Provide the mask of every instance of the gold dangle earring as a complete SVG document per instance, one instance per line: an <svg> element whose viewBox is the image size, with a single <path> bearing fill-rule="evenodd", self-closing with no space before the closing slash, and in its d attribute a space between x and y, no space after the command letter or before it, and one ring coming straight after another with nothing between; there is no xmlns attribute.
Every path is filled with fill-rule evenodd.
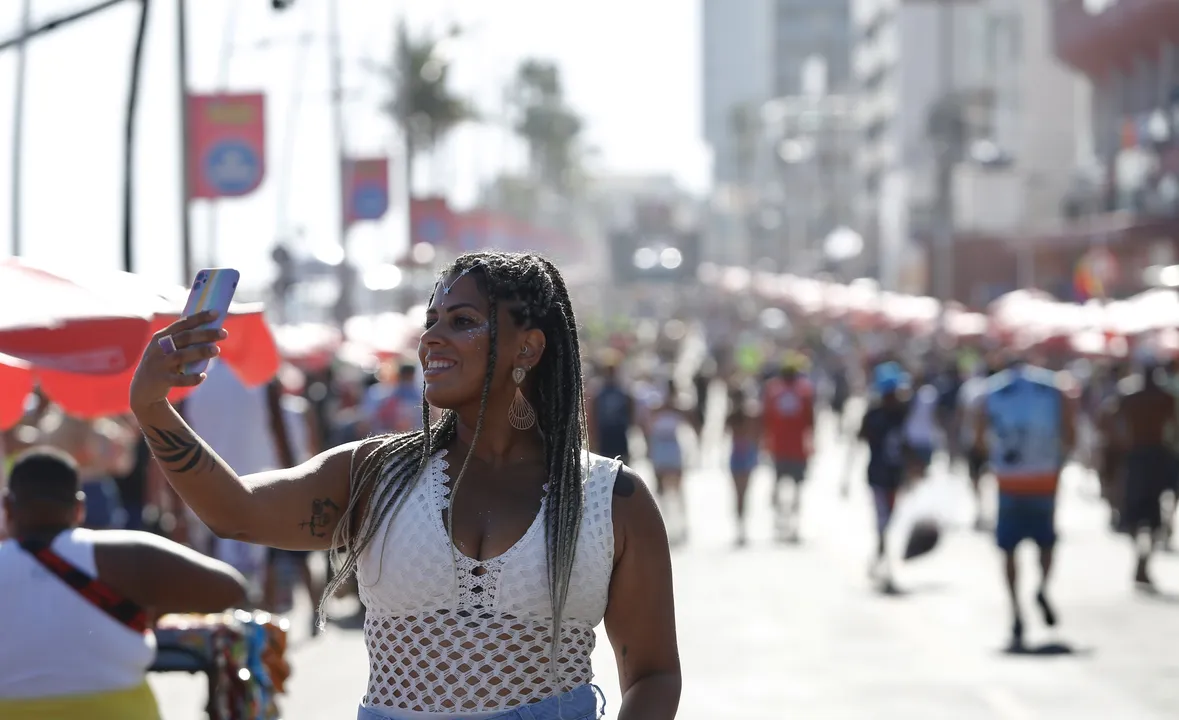
<svg viewBox="0 0 1179 720"><path fill-rule="evenodd" d="M535 426L537 418L535 410L522 393L521 385L526 375L527 370L522 367L518 367L513 370L512 376L517 386L515 396L509 408L508 418L512 427L521 431L528 430Z"/></svg>

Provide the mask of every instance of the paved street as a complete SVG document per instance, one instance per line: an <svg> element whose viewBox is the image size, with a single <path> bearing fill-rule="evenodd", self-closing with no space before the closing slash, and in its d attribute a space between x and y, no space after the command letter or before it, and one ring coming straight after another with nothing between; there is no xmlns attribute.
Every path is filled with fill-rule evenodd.
<svg viewBox="0 0 1179 720"><path fill-rule="evenodd" d="M969 530L970 502L964 481L937 473L900 513L903 519L934 511L957 526L933 554L902 569L898 579L906 594L884 598L873 591L865 573L873 543L871 507L858 464L853 467L852 495L843 499L838 492L848 449L827 431L804 498L803 545L781 547L770 540L769 476L755 476L752 492L751 544L742 550L732 547L731 492L719 447L705 455L703 468L688 476L692 541L676 554L677 608L685 682L680 715L684 720L805 718L843 720L976 720L1106 719L1153 720L1179 716L1179 598L1139 598L1129 585L1133 562L1128 544L1105 530L1105 513L1079 471L1068 474L1058 524L1062 537L1054 593L1061 619L1058 637L1046 634L1029 611L1031 643L1071 645L1070 655L1013 657L1002 652L1009 624L998 556L988 536ZM299 622L293 654L294 676L284 705L288 720L352 717L367 678L364 650L359 632L332 629L321 640L300 642L305 622ZM205 692L200 678L153 677L167 720L198 718ZM595 663L612 718L619 703L612 656L603 632ZM1159 585L1179 591L1179 556L1167 555L1156 564ZM1032 569L1034 553L1023 558Z"/></svg>

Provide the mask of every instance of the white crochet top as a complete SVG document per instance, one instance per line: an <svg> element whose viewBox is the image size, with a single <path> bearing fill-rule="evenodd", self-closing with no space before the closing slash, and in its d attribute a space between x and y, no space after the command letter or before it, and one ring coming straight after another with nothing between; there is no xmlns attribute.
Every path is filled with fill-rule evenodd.
<svg viewBox="0 0 1179 720"><path fill-rule="evenodd" d="M474 713L502 710L548 698L592 681L590 658L595 645L595 629L605 614L614 556L612 494L620 462L590 454L586 463L585 505L563 621L558 660L559 682L555 684L550 669L551 617L544 522L545 501L526 534L503 555L479 562L457 551L457 595L451 547L442 516L449 502L448 467L443 450L432 457L423 476L395 518L386 521L358 561L359 595L367 610L364 629L370 662L370 678L364 705L387 715L402 711L450 713Z"/></svg>

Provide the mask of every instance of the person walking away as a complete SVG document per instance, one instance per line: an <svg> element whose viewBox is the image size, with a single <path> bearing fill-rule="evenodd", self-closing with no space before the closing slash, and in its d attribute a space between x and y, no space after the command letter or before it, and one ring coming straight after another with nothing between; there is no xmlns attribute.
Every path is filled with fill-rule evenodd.
<svg viewBox="0 0 1179 720"><path fill-rule="evenodd" d="M706 357L701 363L692 380L696 398L697 420L698 427L704 428L707 419L707 414L710 390L716 377L716 362L710 357Z"/></svg>
<svg viewBox="0 0 1179 720"><path fill-rule="evenodd" d="M281 410L281 385L275 380L258 387L246 387L226 363L213 361L206 372L207 380L185 400L183 412L188 423L204 437L226 463L240 472L262 472L295 465L294 458ZM196 548L232 564L247 578L258 601L264 586L268 552L267 547L243 542L237 538L214 535L193 511L185 512L189 534Z"/></svg>
<svg viewBox="0 0 1179 720"><path fill-rule="evenodd" d="M1172 484L1179 466L1173 447L1176 420L1179 415L1179 402L1167 386L1162 368L1150 363L1140 373L1125 379L1119 385L1119 395L1114 413L1115 441L1123 451L1125 460L1124 476L1125 488L1121 514L1122 528L1130 537L1136 548L1137 558L1134 581L1140 590L1152 593L1155 589L1149 570L1150 559L1163 527L1162 496Z"/></svg>
<svg viewBox="0 0 1179 720"><path fill-rule="evenodd" d="M55 449L35 448L22 454L15 462L3 501L10 540L0 541L0 716L7 720L41 720L47 718L86 718L90 720L159 720L159 709L145 676L157 653L150 618L165 613L213 613L235 606L245 598L244 578L229 566L151 533L123 530L90 530L79 527L86 508L76 463L65 453Z"/></svg>
<svg viewBox="0 0 1179 720"><path fill-rule="evenodd" d="M986 456L984 449L977 447L975 441L977 433L975 425L987 392L988 379L993 373L984 369L965 381L961 387L956 409L957 417L954 425L959 428L961 433L960 442L965 451L967 471L976 505L976 514L975 529L981 531L987 528L982 490L982 479L987 470Z"/></svg>
<svg viewBox="0 0 1179 720"><path fill-rule="evenodd" d="M651 409L645 430L649 458L655 476L657 495L674 519L670 533L673 543L680 544L687 541L688 533L687 509L683 488L684 453L679 436L682 426L692 424L692 417L679 405L679 395L675 380L668 380L661 401Z"/></svg>
<svg viewBox="0 0 1179 720"><path fill-rule="evenodd" d="M1131 376L1125 365L1117 365L1102 375L1095 390L1095 403L1098 407L1096 428L1098 437L1098 453L1097 467L1102 497L1110 508L1110 527L1115 532L1122 532L1124 525L1120 515L1125 504L1125 456L1123 444L1115 441L1122 433L1118 425L1117 412L1119 404L1118 388L1122 380Z"/></svg>
<svg viewBox="0 0 1179 720"><path fill-rule="evenodd" d="M398 366L395 379L390 377L391 373L388 365L382 368L380 381L367 388L363 402L363 413L370 432L374 434L398 434L418 430L422 427L421 409L423 404L422 394L417 379L417 365L404 361Z"/></svg>
<svg viewBox="0 0 1179 720"><path fill-rule="evenodd" d="M791 542L798 542L802 487L806 478L809 460L812 453L815 418L814 388L802 375L806 363L800 354L791 353L786 359L777 377L766 381L763 402L764 442L774 463L776 478L773 495L778 537ZM791 496L788 504L782 497L782 485L790 483Z"/></svg>
<svg viewBox="0 0 1179 720"><path fill-rule="evenodd" d="M887 538L898 494L906 481L906 463L905 430L910 411L907 395L908 377L898 364L889 362L876 367L873 378L873 398L863 416L858 434L859 440L866 444L869 452L867 479L872 495L876 521L877 546L875 555L869 569L869 577L879 582L881 591L888 593L894 592L895 588L887 544Z"/></svg>
<svg viewBox="0 0 1179 720"><path fill-rule="evenodd" d="M118 475L114 479L125 515L124 528L131 530L159 530L159 508L153 507L149 501L152 459L150 450L138 429L132 415L124 423L133 439L131 452L133 460L130 467L125 473Z"/></svg>
<svg viewBox="0 0 1179 720"><path fill-rule="evenodd" d="M851 383L849 375L849 369L845 361L839 357L834 357L831 362L831 379L832 383L830 405L835 419L838 436L842 439L847 435L847 419L845 413L847 403L851 396Z"/></svg>
<svg viewBox="0 0 1179 720"><path fill-rule="evenodd" d="M986 451L987 461L997 481L999 496L995 541L1005 557L1006 580L1012 612L1011 647L1017 650L1023 647L1025 625L1019 599L1019 581L1016 548L1025 540L1032 540L1039 548L1041 575L1036 600L1046 626L1054 627L1059 619L1048 597L1056 541L1055 520L1056 496L1061 472L1075 442L1075 402L1071 396L1073 389L1066 379L1049 370L1018 361L990 379L981 413L976 419L976 446Z"/></svg>
<svg viewBox="0 0 1179 720"><path fill-rule="evenodd" d="M263 606L272 612L285 612L290 609L279 600L280 595L289 596L288 587L280 587L285 580L284 566L293 569L301 586L306 590L312 606L316 604L322 593L322 586L315 577L310 566L310 551L268 548L267 564L263 590ZM302 463L316 455L323 449L319 446L317 427L311 404L304 398L285 391L280 398L280 410L292 458L295 463ZM311 634L314 638L320 633L320 627L312 613ZM420 405L417 411L420 416ZM327 559L330 566L330 555Z"/></svg>
<svg viewBox="0 0 1179 720"><path fill-rule="evenodd" d="M734 483L737 530L736 545L741 548L747 541L746 512L747 490L751 474L758 464L761 444L761 420L757 404L747 398L740 388L734 387L729 394L729 413L725 424L731 438L730 471Z"/></svg>
<svg viewBox="0 0 1179 720"><path fill-rule="evenodd" d="M939 391L935 385L923 379L917 383L910 402L910 412L905 425L906 444L909 470L918 477L922 477L928 472L937 445L938 429L938 415L941 410Z"/></svg>
<svg viewBox="0 0 1179 720"><path fill-rule="evenodd" d="M618 362L608 362L603 364L601 371L602 383L591 400L591 421L590 446L594 452L606 457L619 459L625 464L630 462L629 431L635 423L635 400L622 386L618 376Z"/></svg>
<svg viewBox="0 0 1179 720"><path fill-rule="evenodd" d="M966 380L962 367L957 358L951 358L945 361L945 366L932 383L937 394L934 422L945 433L947 454L952 468L963 456L962 449L970 447L973 443L959 444L960 434L958 404L961 394L961 389Z"/></svg>

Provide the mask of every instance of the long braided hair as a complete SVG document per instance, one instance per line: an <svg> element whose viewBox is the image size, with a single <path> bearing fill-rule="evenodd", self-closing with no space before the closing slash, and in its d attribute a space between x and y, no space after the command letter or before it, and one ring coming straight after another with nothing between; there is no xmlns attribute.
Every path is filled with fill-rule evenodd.
<svg viewBox="0 0 1179 720"><path fill-rule="evenodd" d="M441 279L466 271L485 294L488 302L489 336L488 357L479 415L472 442L451 490L451 508L484 426L488 399L496 366L498 335L497 311L500 303L510 303L512 321L519 327L540 329L546 337L546 347L539 362L531 371L536 398L537 423L543 437L549 488L545 506L546 554L552 610L550 668L555 683L559 684L557 659L565 604L571 579L584 502L582 453L587 441L580 345L575 317L565 281L550 260L534 254L481 252L462 255L438 275ZM420 480L433 453L456 440L458 414L448 409L435 423L430 423L430 406L423 401L423 430L380 438L379 445L354 468L349 501L333 537L335 576L325 589L318 608L322 618L325 601L355 572L361 554L373 541L385 519L398 512ZM448 514L448 534L454 556L453 511ZM359 505L367 497L363 514Z"/></svg>

